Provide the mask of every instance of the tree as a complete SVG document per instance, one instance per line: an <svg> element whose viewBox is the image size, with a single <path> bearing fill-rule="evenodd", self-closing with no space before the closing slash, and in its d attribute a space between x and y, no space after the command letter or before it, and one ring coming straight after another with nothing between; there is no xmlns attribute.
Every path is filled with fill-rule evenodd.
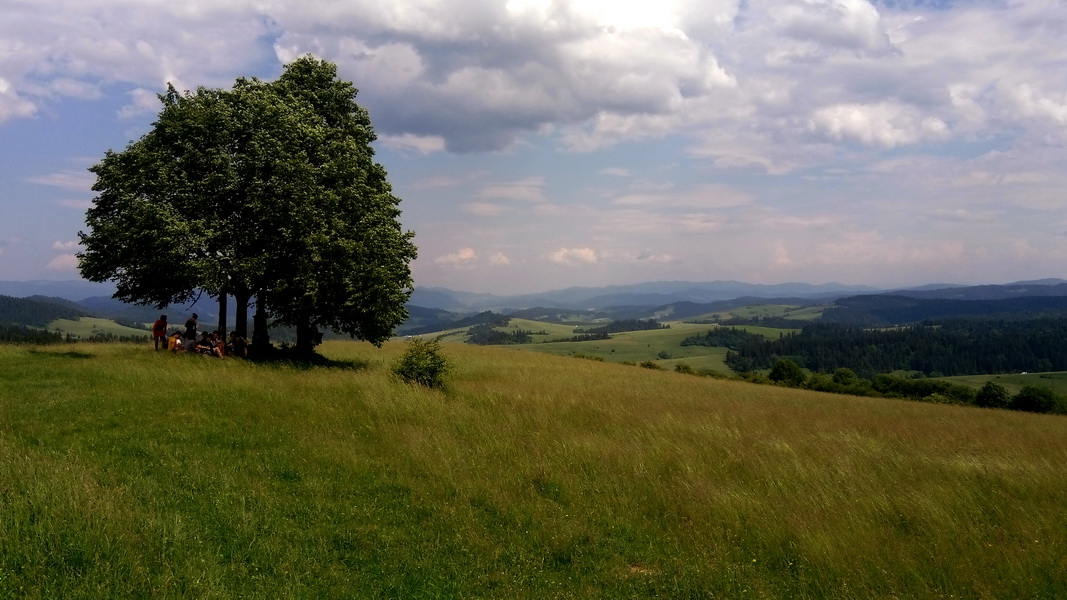
<svg viewBox="0 0 1067 600"><path fill-rule="evenodd" d="M772 381L785 384L794 387L799 387L806 381L807 377L799 365L795 362L789 359L780 358L773 365L768 377Z"/></svg>
<svg viewBox="0 0 1067 600"><path fill-rule="evenodd" d="M1061 401L1052 390L1048 388L1027 385L1023 387L1017 395L1012 398L1009 407L1014 410L1039 413L1045 413L1056 412Z"/></svg>
<svg viewBox="0 0 1067 600"><path fill-rule="evenodd" d="M90 281L116 280L116 297L126 301L161 306L190 299L202 291L224 302L228 294L237 298L238 330L243 329L248 302L256 300L254 344L267 345L266 318L297 328L297 351L311 353L321 326L381 345L408 315L404 306L412 290L409 263L416 255L411 232L403 232L397 220L400 213L383 168L373 161L374 134L367 112L354 101L358 90L349 82L338 80L335 65L306 56L289 65L275 83L239 78L231 90L202 89L181 95L172 87L160 98L164 107L149 133L120 153L109 152L94 168L97 196L86 217L90 233L80 233L85 249L79 256L81 273Z"/></svg>
<svg viewBox="0 0 1067 600"><path fill-rule="evenodd" d="M991 408L1007 408L1011 402L1011 397L1008 391L1002 386L992 381L987 381L978 391L975 398L975 405L980 407Z"/></svg>

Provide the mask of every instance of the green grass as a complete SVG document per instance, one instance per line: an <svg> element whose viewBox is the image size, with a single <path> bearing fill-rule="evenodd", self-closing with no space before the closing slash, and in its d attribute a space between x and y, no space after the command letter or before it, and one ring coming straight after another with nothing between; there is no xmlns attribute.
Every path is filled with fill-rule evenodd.
<svg viewBox="0 0 1067 600"><path fill-rule="evenodd" d="M48 327L48 331L60 331L64 334L70 334L82 338L88 338L98 334L110 334L120 337L136 336L150 338L151 332L147 330L133 328L117 324L113 320L89 317L83 317L76 320L58 319L51 322Z"/></svg>
<svg viewBox="0 0 1067 600"><path fill-rule="evenodd" d="M1067 598L1067 418L843 396L704 378L497 347L443 346L457 368L445 392L403 385L389 371L405 346L330 342L321 348L335 366L262 365L153 352L143 345L95 344L33 348L0 347L0 597L39 598L329 598L950 598Z"/></svg>
<svg viewBox="0 0 1067 600"><path fill-rule="evenodd" d="M941 378L947 381L979 389L988 381L992 381L1003 387L1013 395L1018 393L1024 386L1031 386L1051 389L1055 393L1061 395L1067 395L1067 372L1045 372L1039 373L988 375L958 376Z"/></svg>

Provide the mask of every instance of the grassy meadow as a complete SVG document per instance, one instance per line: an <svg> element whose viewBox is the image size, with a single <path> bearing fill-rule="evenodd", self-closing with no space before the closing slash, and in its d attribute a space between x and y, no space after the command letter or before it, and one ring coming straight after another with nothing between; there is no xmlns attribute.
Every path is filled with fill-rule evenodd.
<svg viewBox="0 0 1067 600"><path fill-rule="evenodd" d="M1067 417L842 396L694 376L498 347L442 346L456 366L445 391L402 385L389 371L405 345L329 342L321 347L331 366L270 365L154 352L144 344L79 344L42 347L0 346L0 598L458 598L1067 598Z"/></svg>
<svg viewBox="0 0 1067 600"><path fill-rule="evenodd" d="M112 320L108 319L89 317L82 317L76 320L64 319L56 319L49 324L48 331L58 331L81 338L88 338L98 335L106 335L110 334L119 337L144 337L150 339L151 331L124 326L118 324Z"/></svg>

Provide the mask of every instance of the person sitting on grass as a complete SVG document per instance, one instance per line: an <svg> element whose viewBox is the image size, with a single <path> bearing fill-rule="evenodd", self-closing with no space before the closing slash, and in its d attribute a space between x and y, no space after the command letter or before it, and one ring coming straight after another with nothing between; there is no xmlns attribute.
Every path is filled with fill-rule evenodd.
<svg viewBox="0 0 1067 600"><path fill-rule="evenodd" d="M236 331L232 331L229 336L229 340L227 344L227 354L233 356L243 358L247 358L247 343L244 337L238 335Z"/></svg>
<svg viewBox="0 0 1067 600"><path fill-rule="evenodd" d="M210 332L204 331L200 339L195 346L195 351L200 354L207 355L211 355L214 345Z"/></svg>
<svg viewBox="0 0 1067 600"><path fill-rule="evenodd" d="M185 346L183 342L181 330L175 330L169 338L168 344L167 348L172 352L176 353L185 351Z"/></svg>

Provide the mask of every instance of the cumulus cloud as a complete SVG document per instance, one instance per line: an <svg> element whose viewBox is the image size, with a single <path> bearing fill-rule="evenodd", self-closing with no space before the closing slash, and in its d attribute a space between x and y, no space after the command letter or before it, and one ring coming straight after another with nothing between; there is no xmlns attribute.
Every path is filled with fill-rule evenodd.
<svg viewBox="0 0 1067 600"><path fill-rule="evenodd" d="M62 254L53 258L45 267L47 270L56 271L73 271L77 269L78 261L76 254Z"/></svg>
<svg viewBox="0 0 1067 600"><path fill-rule="evenodd" d="M470 247L460 249L456 252L440 256L434 259L435 264L443 266L458 268L472 268L478 259L477 253Z"/></svg>
<svg viewBox="0 0 1067 600"><path fill-rule="evenodd" d="M189 1L178 4L55 0L7 6L0 34L0 121L33 116L51 95L97 96L102 84L128 84L130 101L120 112L127 118L157 110L154 96L168 80L184 87L227 85L238 75L273 76L281 63L310 52L332 61L361 88L360 100L371 108L382 145L421 154L502 150L526 135L552 135L566 148L584 152L629 140L680 135L689 138L694 153L722 168L758 168L776 175L837 156L825 143L850 142L887 149L972 134L984 128L1018 136L1020 120L1031 135L1039 135L1042 123L1067 124L1067 74L1040 67L1067 61L1067 53L1056 34L1065 17L1051 4L1025 3L1006 8L993 3L957 4L949 10L929 10L924 3L843 0L610 2L606 0L417 1L294 4L280 0Z"/></svg>
<svg viewBox="0 0 1067 600"><path fill-rule="evenodd" d="M489 261L490 265L501 266L506 266L511 264L510 258L503 253L497 252L490 256Z"/></svg>
<svg viewBox="0 0 1067 600"><path fill-rule="evenodd" d="M913 108L889 102L868 105L858 104L842 104L817 110L810 121L810 128L837 141L848 140L890 148L915 143L921 140L945 138L948 134L948 128L944 122L934 117L924 117Z"/></svg>
<svg viewBox="0 0 1067 600"><path fill-rule="evenodd" d="M77 241L55 241L52 246L54 250L68 251L77 249L81 244Z"/></svg>
<svg viewBox="0 0 1067 600"><path fill-rule="evenodd" d="M596 251L589 248L561 248L550 253L548 257L551 262L558 264L569 265L592 264L600 262Z"/></svg>

